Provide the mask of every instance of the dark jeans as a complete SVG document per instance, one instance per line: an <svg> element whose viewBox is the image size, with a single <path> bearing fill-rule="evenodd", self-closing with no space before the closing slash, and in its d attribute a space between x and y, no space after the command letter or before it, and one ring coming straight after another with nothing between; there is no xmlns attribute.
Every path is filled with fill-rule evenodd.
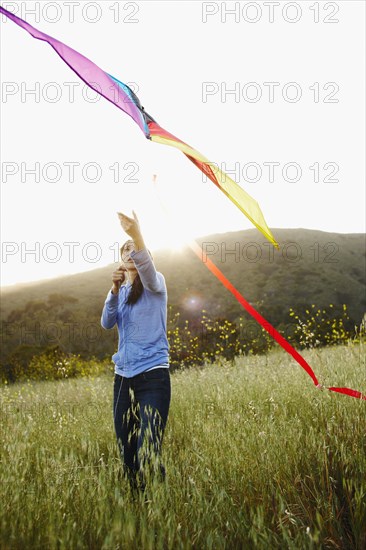
<svg viewBox="0 0 366 550"><path fill-rule="evenodd" d="M115 431L120 454L124 467L124 472L133 489L145 489L149 476L155 477L164 482L166 475L165 467L161 461L161 452L163 437L169 410L171 395L171 387L170 372L168 368L157 368L150 371L143 372L131 378L123 377L115 373L114 382L114 401L113 410Z"/></svg>

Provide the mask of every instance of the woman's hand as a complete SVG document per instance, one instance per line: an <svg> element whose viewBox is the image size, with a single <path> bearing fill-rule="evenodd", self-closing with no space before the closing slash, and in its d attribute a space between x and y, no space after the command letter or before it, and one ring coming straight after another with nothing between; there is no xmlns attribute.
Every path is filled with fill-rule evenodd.
<svg viewBox="0 0 366 550"><path fill-rule="evenodd" d="M119 268L112 273L112 280L113 284L112 291L113 294L118 294L120 288L126 277L126 269L122 264Z"/></svg>
<svg viewBox="0 0 366 550"><path fill-rule="evenodd" d="M142 250L146 248L141 232L139 222L136 214L133 210L133 219L120 212L117 213L119 217L121 225L123 229L131 238L134 242L136 252Z"/></svg>
<svg viewBox="0 0 366 550"><path fill-rule="evenodd" d="M141 232L139 222L136 214L133 210L133 219L120 212L117 212L122 227L125 232L134 240L141 236Z"/></svg>

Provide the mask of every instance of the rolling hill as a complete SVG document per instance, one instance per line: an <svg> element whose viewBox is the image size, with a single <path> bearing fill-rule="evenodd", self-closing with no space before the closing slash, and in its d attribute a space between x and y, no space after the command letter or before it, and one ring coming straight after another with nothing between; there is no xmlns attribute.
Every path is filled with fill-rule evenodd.
<svg viewBox="0 0 366 550"><path fill-rule="evenodd" d="M365 234L341 234L301 229L273 229L281 248L276 251L255 229L242 231L211 235L197 239L209 257L254 307L275 326L289 321L289 308L305 308L313 304L318 308L346 305L351 324L359 325L366 311L366 265ZM100 326L100 317L106 295L111 286L111 275L116 263L85 273L3 288L1 313L3 345L5 356L15 347L25 343L13 327L22 323L78 323L84 326L88 322ZM199 318L203 309L209 318L224 318L234 322L241 317L249 317L231 294L223 287L188 247L179 252L161 250L153 253L156 268L166 277L169 300L172 311L180 312L181 320ZM111 350L116 341L109 336L87 346L88 351L98 354ZM70 350L78 349L79 344L76 340Z"/></svg>

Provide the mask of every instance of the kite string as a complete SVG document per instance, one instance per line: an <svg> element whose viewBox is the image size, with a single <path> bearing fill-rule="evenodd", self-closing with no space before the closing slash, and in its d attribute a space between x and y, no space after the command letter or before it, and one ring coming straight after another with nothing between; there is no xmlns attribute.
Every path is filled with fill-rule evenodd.
<svg viewBox="0 0 366 550"><path fill-rule="evenodd" d="M217 279L233 294L236 299L257 322L269 333L271 337L275 339L286 352L290 354L312 379L315 386L320 389L324 388L334 392L345 394L359 399L366 400L366 395L358 391L349 388L331 387L324 386L320 384L312 368L307 362L287 340L254 308L225 276L221 271L207 256L203 251L201 247L194 239L185 242ZM160 196L156 182L158 176L154 175L153 180L154 186L160 205L166 216L171 222L171 218Z"/></svg>

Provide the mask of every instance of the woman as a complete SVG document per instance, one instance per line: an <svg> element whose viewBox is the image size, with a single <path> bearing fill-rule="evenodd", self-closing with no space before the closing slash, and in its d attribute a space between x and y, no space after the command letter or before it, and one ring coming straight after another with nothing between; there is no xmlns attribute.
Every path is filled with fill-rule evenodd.
<svg viewBox="0 0 366 550"><path fill-rule="evenodd" d="M122 228L130 237L121 248L121 265L112 275L113 285L107 296L101 318L101 326L106 329L111 329L117 324L119 335L118 351L111 357L115 365L114 388L114 425L125 474L133 489L145 489L148 478L155 475L162 481L166 479L166 470L160 459L163 436L167 420L171 396L171 385L169 367L169 346L166 333L167 305L167 292L164 275L156 271L150 252L146 248L135 211L133 219L121 213L118 214Z"/></svg>

